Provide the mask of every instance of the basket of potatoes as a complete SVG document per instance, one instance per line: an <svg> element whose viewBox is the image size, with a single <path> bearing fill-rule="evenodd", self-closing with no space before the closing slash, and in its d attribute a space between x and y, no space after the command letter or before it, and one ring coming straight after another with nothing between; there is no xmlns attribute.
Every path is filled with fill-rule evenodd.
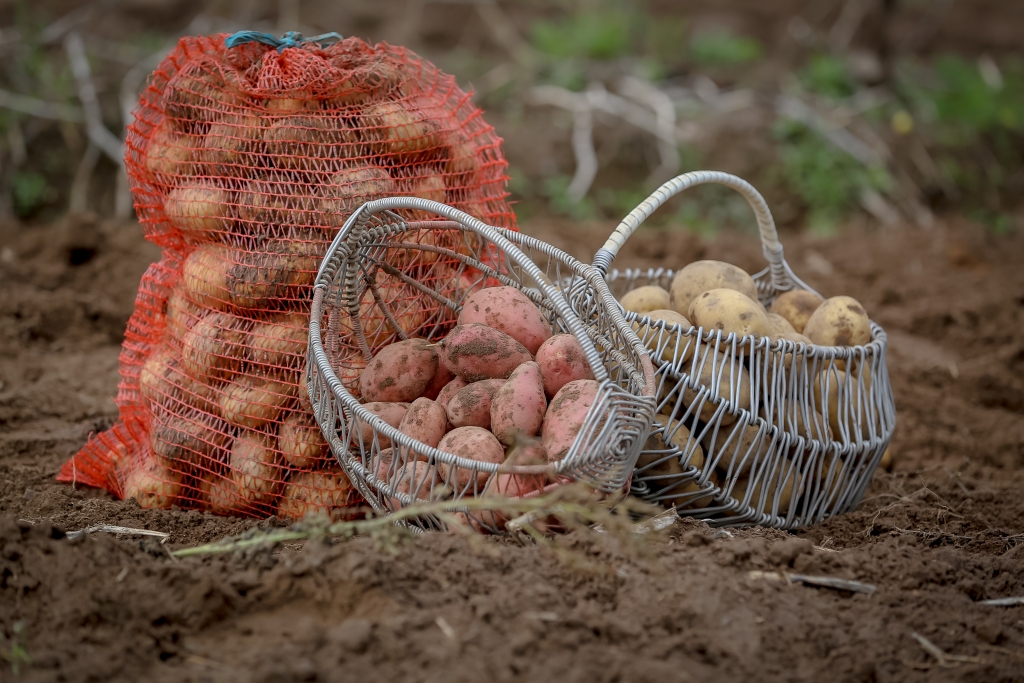
<svg viewBox="0 0 1024 683"><path fill-rule="evenodd" d="M684 174L664 184L621 222L594 260L623 308L625 317L649 349L655 365L658 405L652 432L638 460L632 488L640 496L719 525L758 524L790 529L855 508L888 446L895 425L895 408L886 365L887 336L856 300L848 296L822 297L798 278L785 261L772 216L762 196L744 180L722 172L701 171ZM689 187L714 182L735 189L748 201L756 216L768 267L752 276L732 264L715 261L695 261L678 270L607 270L622 244L661 204Z"/></svg>
<svg viewBox="0 0 1024 683"><path fill-rule="evenodd" d="M491 227L452 207L426 199L394 197L367 202L348 219L323 260L315 285L309 335L308 392L316 419L334 455L358 490L376 511L385 513L423 502L449 501L448 509L479 532L500 532L507 521L495 512L472 512L457 502L481 496L529 497L569 482L582 481L602 495L625 491L653 421L655 379L648 351L625 320L599 273L551 246L517 232ZM431 514L409 523L416 529L442 528L445 523ZM433 220L406 220L395 211L409 210Z"/></svg>

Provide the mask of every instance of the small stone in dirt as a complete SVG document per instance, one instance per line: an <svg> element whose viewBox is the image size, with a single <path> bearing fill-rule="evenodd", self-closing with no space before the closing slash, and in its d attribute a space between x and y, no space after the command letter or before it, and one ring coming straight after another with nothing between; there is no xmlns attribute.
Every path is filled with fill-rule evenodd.
<svg viewBox="0 0 1024 683"><path fill-rule="evenodd" d="M791 565L798 556L803 554L812 552L813 548L813 544L806 539L795 537L790 537L772 545L769 554L769 558L772 563L778 565Z"/></svg>
<svg viewBox="0 0 1024 683"><path fill-rule="evenodd" d="M369 643L372 633L372 623L366 619L356 618L346 620L331 629L328 634L328 640L338 645L345 650L356 653L361 653L365 651Z"/></svg>

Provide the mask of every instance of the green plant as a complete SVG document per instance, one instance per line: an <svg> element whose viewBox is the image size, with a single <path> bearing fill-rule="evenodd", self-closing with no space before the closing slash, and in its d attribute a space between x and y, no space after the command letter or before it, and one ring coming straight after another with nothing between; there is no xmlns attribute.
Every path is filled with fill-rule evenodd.
<svg viewBox="0 0 1024 683"><path fill-rule="evenodd" d="M761 54L761 47L759 42L752 38L736 36L727 31L721 30L699 32L692 37L690 43L690 53L693 59L699 64L707 66L731 66L743 64L753 61L759 58Z"/></svg>
<svg viewBox="0 0 1024 683"><path fill-rule="evenodd" d="M16 171L12 178L11 186L14 211L19 218L26 218L30 216L39 208L54 199L55 189L50 186L45 176L39 173L30 171Z"/></svg>
<svg viewBox="0 0 1024 683"><path fill-rule="evenodd" d="M811 229L817 232L830 232L855 205L865 190L885 191L890 185L892 180L884 167L867 167L825 141L801 122L781 118L774 126L773 134L778 142L782 177L788 188L800 197L808 208Z"/></svg>
<svg viewBox="0 0 1024 683"><path fill-rule="evenodd" d="M21 643L21 636L26 627L26 623L22 621L13 622L12 629L12 634L6 646L0 649L0 659L8 663L11 671L15 675L21 674L21 666L31 664L31 658L25 648Z"/></svg>
<svg viewBox="0 0 1024 683"><path fill-rule="evenodd" d="M531 43L542 53L559 59L576 58L607 60L622 57L629 52L631 45L631 32L635 19L634 14L613 8L601 8L586 12L578 12L560 21L536 21L531 28Z"/></svg>
<svg viewBox="0 0 1024 683"><path fill-rule="evenodd" d="M594 218L596 212L594 203L589 197L583 197L579 202L568 196L568 188L571 180L567 177L560 175L547 178L544 182L544 195L548 199L551 210L556 213L577 220L586 220Z"/></svg>
<svg viewBox="0 0 1024 683"><path fill-rule="evenodd" d="M853 95L855 90L855 84L847 68L845 61L840 58L826 54L812 55L808 63L798 72L798 77L804 87L812 92L835 99L842 99Z"/></svg>

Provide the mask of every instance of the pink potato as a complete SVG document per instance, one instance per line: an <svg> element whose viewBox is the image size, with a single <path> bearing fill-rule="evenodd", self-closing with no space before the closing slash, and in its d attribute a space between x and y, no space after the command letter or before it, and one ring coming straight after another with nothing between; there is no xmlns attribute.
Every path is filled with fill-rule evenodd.
<svg viewBox="0 0 1024 683"><path fill-rule="evenodd" d="M503 447L493 434L480 427L469 426L455 429L445 435L438 446L439 450L467 459L487 463L502 464L505 455ZM486 485L490 473L474 471L460 466L455 473L456 466L440 462L438 466L439 474L449 487L454 487L456 493L476 494Z"/></svg>
<svg viewBox="0 0 1024 683"><path fill-rule="evenodd" d="M594 380L594 375L577 338L570 334L560 334L550 338L538 349L536 360L539 365L544 384L544 389L547 396L552 397L567 383L577 380Z"/></svg>
<svg viewBox="0 0 1024 683"><path fill-rule="evenodd" d="M398 427L401 432L424 444L435 447L439 444L447 429L447 416L444 408L434 401L422 397L413 401Z"/></svg>
<svg viewBox="0 0 1024 683"><path fill-rule="evenodd" d="M458 324L479 323L504 332L522 344L531 354L535 354L542 343L550 337L552 333L550 325L536 305L521 290L508 286L486 288L476 292L466 299L458 319Z"/></svg>
<svg viewBox="0 0 1024 683"><path fill-rule="evenodd" d="M446 409L450 401L462 388L466 387L469 383L459 377L455 377L443 387L436 397L436 402ZM444 366L440 362L438 366Z"/></svg>
<svg viewBox="0 0 1024 683"><path fill-rule="evenodd" d="M437 371L438 360L437 353L426 339L410 339L391 344L382 348L361 373L359 381L361 395L364 401L410 402L421 396Z"/></svg>
<svg viewBox="0 0 1024 683"><path fill-rule="evenodd" d="M489 379L471 383L457 392L449 401L446 409L448 420L455 428L472 426L489 429L491 425L491 411L493 399L496 393L506 384L507 380L501 379Z"/></svg>
<svg viewBox="0 0 1024 683"><path fill-rule="evenodd" d="M393 427L399 428L410 407L408 403L396 402L371 402L362 405L366 409L376 415ZM362 445L365 449L371 446L374 430L367 422L361 422L357 428L353 424L351 438L354 445ZM381 434L378 438L381 448L389 448L392 440Z"/></svg>
<svg viewBox="0 0 1024 683"><path fill-rule="evenodd" d="M533 360L532 356L523 345L508 335L500 331L479 323L470 323L456 326L438 346L440 361L457 376L469 382L474 382L485 379L506 379L521 363Z"/></svg>
<svg viewBox="0 0 1024 683"><path fill-rule="evenodd" d="M542 443L551 461L555 461L564 457L572 446L584 423L591 407L596 401L599 383L593 380L575 380L564 385L552 400L545 416L542 428Z"/></svg>
<svg viewBox="0 0 1024 683"><path fill-rule="evenodd" d="M539 364L535 362L527 362L519 366L494 396L490 412L490 428L499 441L510 446L519 434L534 436L540 431L544 418L547 406L544 387Z"/></svg>
<svg viewBox="0 0 1024 683"><path fill-rule="evenodd" d="M455 377L448 368L438 361L436 372L428 384L422 395L423 397L436 401L442 389L448 385Z"/></svg>
<svg viewBox="0 0 1024 683"><path fill-rule="evenodd" d="M431 498L432 489L438 484L438 473L435 467L424 462L418 460L406 464L403 469L392 474L389 482L393 490L398 493L410 495L414 499L427 500ZM403 504L399 498L392 496L391 501L393 508L400 508Z"/></svg>

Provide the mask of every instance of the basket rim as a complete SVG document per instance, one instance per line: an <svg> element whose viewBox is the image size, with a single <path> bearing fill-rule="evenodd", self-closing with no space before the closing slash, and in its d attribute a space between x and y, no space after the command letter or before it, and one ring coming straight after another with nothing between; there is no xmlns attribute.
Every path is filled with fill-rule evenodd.
<svg viewBox="0 0 1024 683"><path fill-rule="evenodd" d="M336 264L332 263L362 215L367 216L397 208L409 208L432 211L482 235L507 253L517 254L524 261L520 264L555 305L555 313L567 322L574 337L598 355L582 321L569 309L560 291L545 281L542 272L514 241L542 247L571 269L597 291L615 326L629 341L644 367L634 369L644 374L645 395L630 392L612 380L602 363L591 369L603 371L604 378L598 381L598 396L605 400L616 395L642 402L654 404L653 362L650 353L624 319L618 307L609 307L608 302L614 300L606 284L593 267L542 241L514 231L489 226L468 214L438 202L410 197L393 197L364 203L351 215L330 246L321 263L315 286L310 321L308 358L322 377L333 398L340 401L375 433L388 437L392 442L434 461L481 473L541 474L546 473L558 474L572 452L545 465L506 465L502 463L488 463L458 456L421 442L401 432L370 411L344 387L331 366L324 349L321 326L324 302L329 284L335 278ZM308 388L315 413L323 412L311 381ZM363 470L367 480L371 474L356 457L351 464ZM412 222L392 214L402 226ZM351 454L353 446L343 443L343 451ZM565 304L566 312L558 311L560 301ZM386 481L376 487L391 487ZM571 330L573 320L580 329Z"/></svg>

